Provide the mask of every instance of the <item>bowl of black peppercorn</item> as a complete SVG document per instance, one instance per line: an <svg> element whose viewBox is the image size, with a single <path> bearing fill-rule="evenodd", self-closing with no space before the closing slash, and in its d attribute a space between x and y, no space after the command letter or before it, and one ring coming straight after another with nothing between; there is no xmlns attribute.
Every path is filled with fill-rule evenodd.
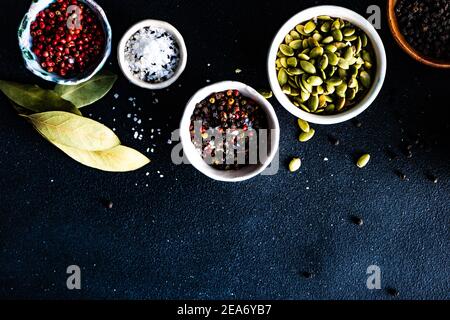
<svg viewBox="0 0 450 320"><path fill-rule="evenodd" d="M437 68L450 68L450 0L388 0L388 20L390 28L395 40L403 50L413 58L423 64Z"/></svg>

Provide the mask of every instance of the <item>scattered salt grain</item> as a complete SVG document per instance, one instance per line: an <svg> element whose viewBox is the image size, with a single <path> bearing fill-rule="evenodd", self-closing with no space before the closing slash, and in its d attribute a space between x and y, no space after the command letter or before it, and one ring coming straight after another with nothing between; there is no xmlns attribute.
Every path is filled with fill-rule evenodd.
<svg viewBox="0 0 450 320"><path fill-rule="evenodd" d="M240 74L242 71L242 70L238 68L234 70L236 71L235 72L236 74Z"/></svg>
<svg viewBox="0 0 450 320"><path fill-rule="evenodd" d="M115 93L117 94L114 94L114 98L117 99L119 98L119 94Z"/></svg>
<svg viewBox="0 0 450 320"><path fill-rule="evenodd" d="M136 132L134 134L134 139L137 139L139 134L140 133Z"/></svg>

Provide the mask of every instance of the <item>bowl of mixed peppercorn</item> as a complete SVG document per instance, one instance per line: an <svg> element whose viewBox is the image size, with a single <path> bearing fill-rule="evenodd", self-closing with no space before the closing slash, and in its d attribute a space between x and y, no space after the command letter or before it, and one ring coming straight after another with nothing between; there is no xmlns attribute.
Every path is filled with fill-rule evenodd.
<svg viewBox="0 0 450 320"><path fill-rule="evenodd" d="M184 155L191 165L207 176L215 180L229 182L239 182L255 177L267 169L277 154L280 136L280 126L273 107L264 97L251 87L242 83L233 81L224 81L206 87L198 91L188 102L181 123L180 134Z"/></svg>
<svg viewBox="0 0 450 320"><path fill-rule="evenodd" d="M413 58L421 63L437 68L450 68L450 0L388 0L388 17L389 25L395 40L403 50Z"/></svg>
<svg viewBox="0 0 450 320"><path fill-rule="evenodd" d="M45 80L67 85L75 85L86 81L93 77L104 65L111 52L111 45L112 31L104 10L93 0L40 0L32 3L30 8L21 22L18 33L19 43L27 69Z"/></svg>
<svg viewBox="0 0 450 320"><path fill-rule="evenodd" d="M375 28L363 17L354 11L338 6L316 6L302 11L290 18L280 29L273 40L268 56L267 65L270 84L273 92L280 104L297 117L312 123L321 124L335 124L352 119L367 109L374 101L378 95L384 82L387 66L386 55L383 43Z"/></svg>

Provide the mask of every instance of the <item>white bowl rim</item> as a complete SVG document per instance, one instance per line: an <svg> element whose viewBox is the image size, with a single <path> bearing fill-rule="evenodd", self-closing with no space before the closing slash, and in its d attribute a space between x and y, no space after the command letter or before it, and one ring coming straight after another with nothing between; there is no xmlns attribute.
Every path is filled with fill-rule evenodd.
<svg viewBox="0 0 450 320"><path fill-rule="evenodd" d="M279 103L288 111L297 117L312 123L325 125L341 123L356 117L366 110L375 100L382 88L386 76L387 62L385 49L381 38L375 28L361 15L349 9L340 6L326 5L309 8L298 13L289 19L280 29L275 36L270 49L267 62L267 67L270 85L275 96ZM308 113L293 105L287 97L282 91L278 83L276 72L274 65L279 45L283 42L284 36L297 25L320 15L328 15L334 17L338 17L350 22L364 31L370 40L374 49L377 61L376 74L372 87L368 93L358 104L347 111L334 115L319 115Z"/></svg>
<svg viewBox="0 0 450 320"><path fill-rule="evenodd" d="M171 24L165 21L152 19L147 19L136 23L127 30L119 42L117 54L120 68L122 72L130 82L142 88L153 90L163 89L168 87L175 83L184 71L186 67L188 54L186 45L182 34ZM149 27L150 26L156 27L164 29L173 35L179 47L180 53L180 61L176 71L172 77L165 81L160 83L150 83L139 79L132 75L125 60L125 47L127 42L131 37L134 34L139 30L145 27Z"/></svg>
<svg viewBox="0 0 450 320"><path fill-rule="evenodd" d="M24 58L26 68L35 75L47 81L63 85L72 85L74 86L88 81L94 77L104 66L111 53L112 47L112 29L106 14L102 7L94 0L84 0L82 1L98 12L99 16L102 20L102 22L105 26L106 43L103 57L95 69L84 77L78 79L74 78L70 79L65 79L53 74L45 75L47 74L42 73L42 69L38 70L31 65L30 61ZM23 57L24 51L29 51L34 59L36 56L31 50L27 50L19 35L19 46ZM33 20L29 15L30 11L28 10L21 22L19 28L24 25L24 21L28 18L29 22L27 26L27 29ZM33 2L30 7L31 9L39 3Z"/></svg>
<svg viewBox="0 0 450 320"><path fill-rule="evenodd" d="M243 83L236 81L223 81L206 86L199 90L191 97L186 106L180 125L180 137L184 154L188 161L199 171L205 175L217 181L230 182L241 182L252 178L258 175L264 171L274 159L278 152L280 137L280 125L274 109L270 102L266 99L253 88ZM215 92L221 92L230 89L234 89L238 90L244 95L254 100L263 108L266 113L268 122L272 129L270 137L270 151L266 159L262 164L254 165L250 165L238 170L231 170L227 171L215 169L206 163L202 158L200 154L195 148L191 140L191 136L189 128L191 124L191 117L194 111L196 104Z"/></svg>

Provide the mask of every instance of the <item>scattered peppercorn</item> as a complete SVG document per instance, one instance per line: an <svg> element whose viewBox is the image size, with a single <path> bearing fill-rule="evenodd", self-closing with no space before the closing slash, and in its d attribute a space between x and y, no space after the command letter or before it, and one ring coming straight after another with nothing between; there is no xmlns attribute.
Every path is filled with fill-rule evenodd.
<svg viewBox="0 0 450 320"><path fill-rule="evenodd" d="M340 140L339 139L335 137L330 135L329 137L328 135L328 139L330 143L336 146L338 146L340 144Z"/></svg>
<svg viewBox="0 0 450 320"><path fill-rule="evenodd" d="M355 119L352 121L354 126L358 128L361 128L362 126L362 122L357 119Z"/></svg>
<svg viewBox="0 0 450 320"><path fill-rule="evenodd" d="M396 13L400 29L409 44L425 56L441 60L450 61L450 0L399 0L396 6Z"/></svg>
<svg viewBox="0 0 450 320"><path fill-rule="evenodd" d="M395 297L399 296L399 291L397 289L390 287L386 289L386 291L390 296Z"/></svg>
<svg viewBox="0 0 450 320"><path fill-rule="evenodd" d="M110 209L112 209L114 204L113 203L112 201L108 200L103 200L103 205L104 203L105 208Z"/></svg>
<svg viewBox="0 0 450 320"><path fill-rule="evenodd" d="M98 18L88 6L82 2L77 0L57 0L51 4L46 9L39 12L30 27L30 34L32 38L32 51L37 57L42 68L48 72L57 74L62 77L67 78L86 71L93 66L98 64L105 46L105 33ZM78 12L68 10L77 5ZM70 21L73 21L72 25L69 29Z"/></svg>
<svg viewBox="0 0 450 320"><path fill-rule="evenodd" d="M431 173L427 173L427 178L432 182L436 184L437 184L439 179L435 175Z"/></svg>
<svg viewBox="0 0 450 320"><path fill-rule="evenodd" d="M406 180L407 176L402 172L400 170L396 170L395 173L401 180Z"/></svg>
<svg viewBox="0 0 450 320"><path fill-rule="evenodd" d="M351 220L355 225L362 226L364 223L363 219L359 217L355 216L351 216Z"/></svg>
<svg viewBox="0 0 450 320"><path fill-rule="evenodd" d="M314 277L314 274L312 272L304 271L301 273L302 277L303 277L307 279L310 279Z"/></svg>

